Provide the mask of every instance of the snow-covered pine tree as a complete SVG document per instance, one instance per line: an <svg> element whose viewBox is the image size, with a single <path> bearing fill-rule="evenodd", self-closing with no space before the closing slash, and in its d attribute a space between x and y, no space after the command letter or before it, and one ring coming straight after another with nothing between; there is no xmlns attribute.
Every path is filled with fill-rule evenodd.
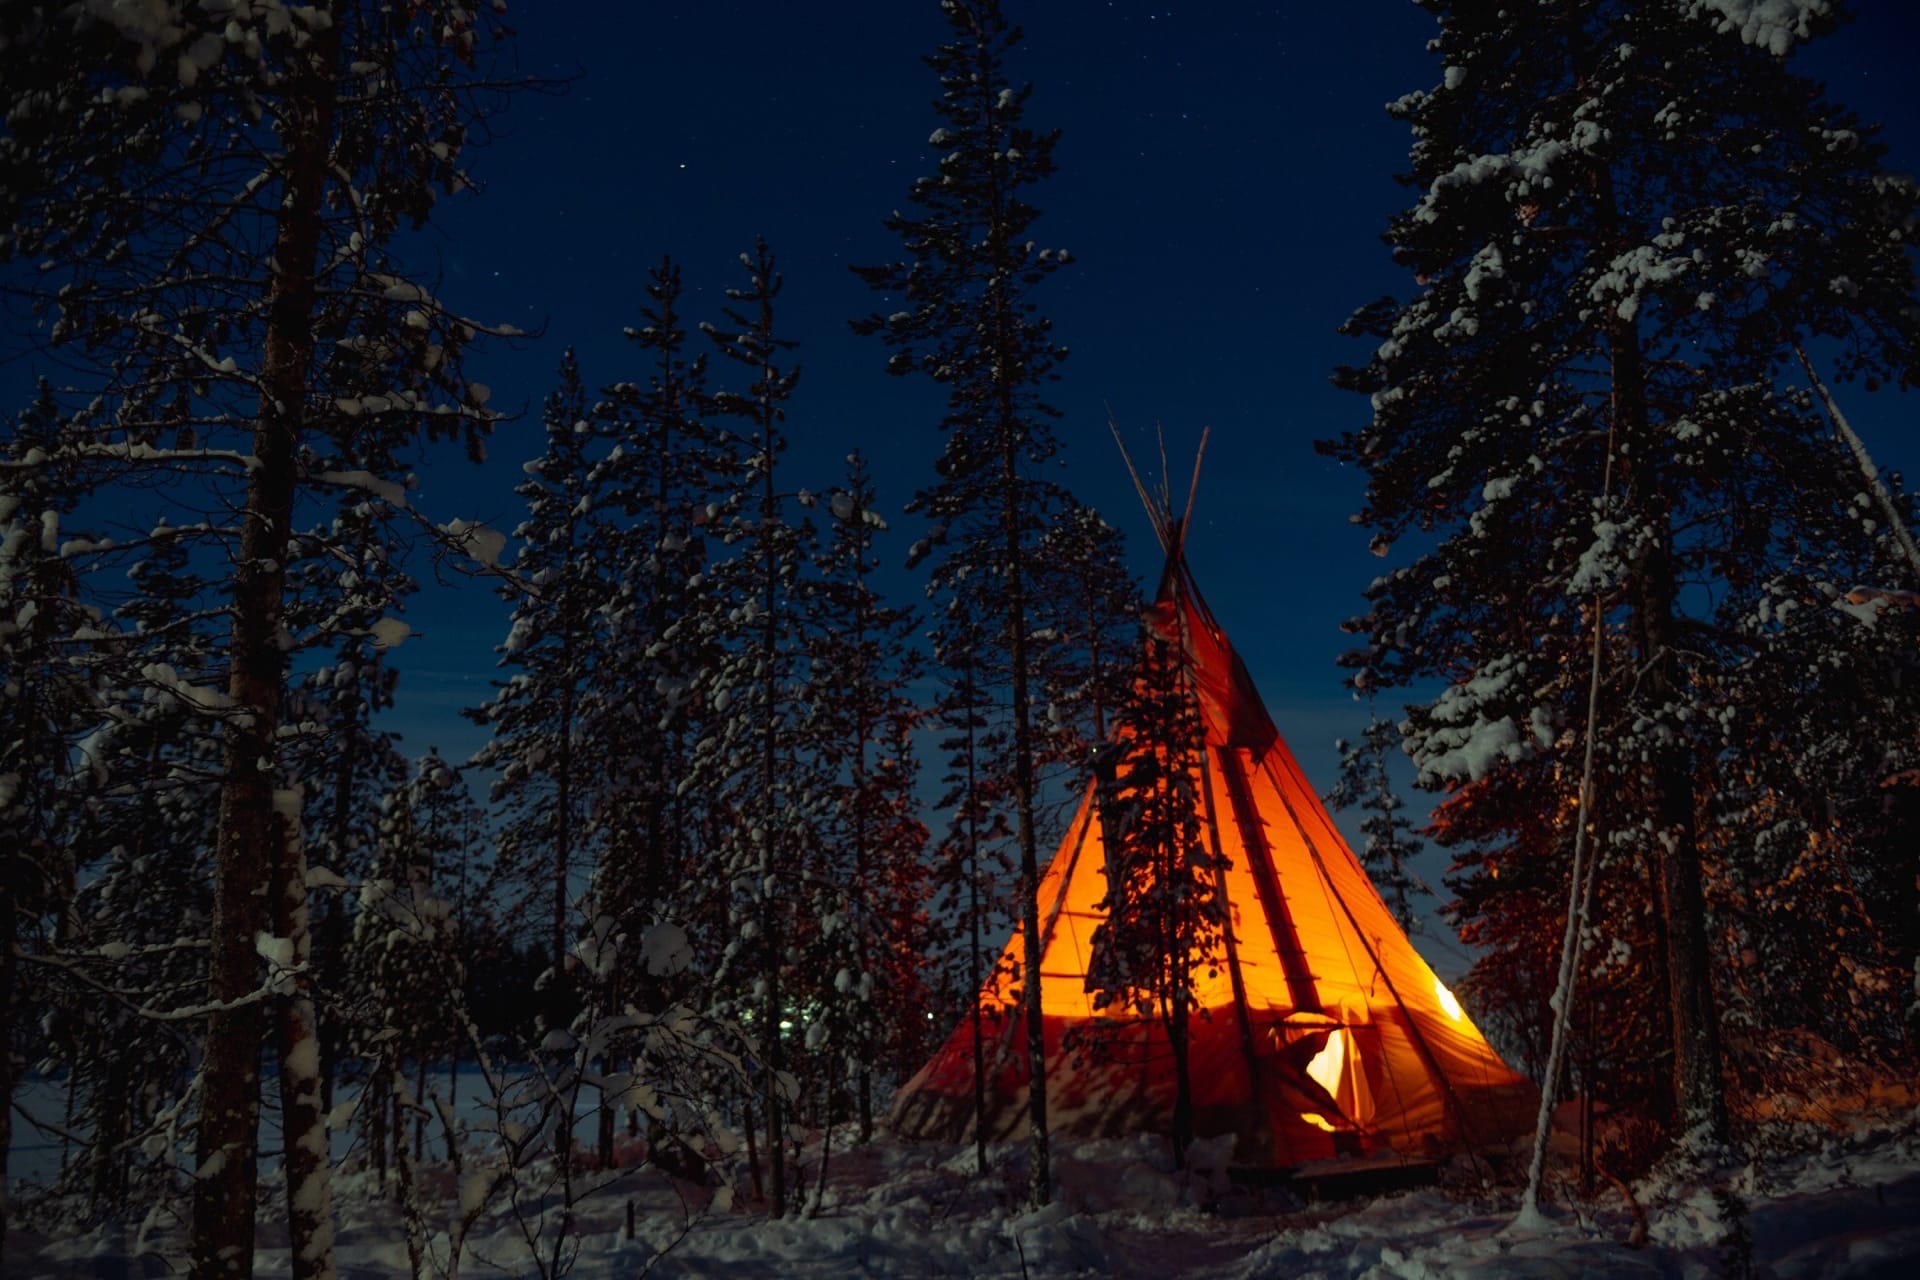
<svg viewBox="0 0 1920 1280"><path fill-rule="evenodd" d="M1868 562L1881 582L1898 560L1888 533L1857 518L1836 542L1830 513L1852 509L1861 473L1795 382L1794 344L1817 338L1842 375L1913 382L1920 341L1910 231L1917 208L1913 184L1884 175L1874 134L1788 66L1790 47L1826 26L1836 7L1811 0L1759 7L1730 0L1600 0L1520 9L1431 0L1442 82L1392 105L1413 128L1412 207L1393 220L1387 239L1417 291L1361 309L1346 330L1378 341L1371 359L1338 381L1371 397L1371 421L1323 447L1368 475L1364 521L1383 556L1407 533L1425 548L1372 585L1355 683L1368 688L1439 677L1451 683L1439 697L1410 709L1409 744L1428 784L1513 789L1526 803L1485 803L1487 814L1566 805L1578 779L1586 662L1596 611L1607 639L1598 844L1617 879L1642 860L1657 871L1641 902L1654 915L1680 1130L1717 1142L1726 1134L1719 1007L1707 895L1740 867L1744 845L1770 818L1759 804L1734 805L1720 778L1760 754L1790 761L1810 744L1803 729L1756 739L1742 726L1760 707L1812 709L1801 690L1763 678L1769 652L1807 672L1833 664L1845 576ZM1814 829L1798 794L1768 795ZM1799 605L1822 625L1799 631L1782 617Z"/></svg>
<svg viewBox="0 0 1920 1280"><path fill-rule="evenodd" d="M724 515L719 536L730 554L710 567L706 588L728 604L723 618L694 613L669 627L665 641L709 656L696 690L703 703L702 735L694 750L693 785L728 815L704 879L725 887L730 930L715 971L718 1005L752 1021L759 1044L771 1215L778 1218L786 1212L785 1114L793 1091L782 1032L807 1018L789 989L790 951L802 922L821 922L839 907L831 888L809 873L809 857L827 817L830 788L809 733L810 707L820 692L809 681L807 638L817 604L817 582L808 571L814 531L788 516L796 497L780 489L778 463L788 446L784 422L800 370L787 361L795 343L777 330L775 304L783 285L773 253L762 240L740 258L748 283L725 290L724 325L702 324L721 355L744 370L745 384L714 392L709 411L738 421L746 457L740 502Z"/></svg>
<svg viewBox="0 0 1920 1280"><path fill-rule="evenodd" d="M942 686L930 714L947 761L936 809L949 815L933 856L934 920L945 924L931 939L959 971L958 984L950 979L940 985L951 994L941 1026L962 1015L971 1022L973 1053L973 1110L977 1174L987 1175L984 1054L988 1035L981 998L990 959L985 945L1005 924L1008 905L1003 887L1017 860L1004 792L994 781L1001 776L1007 735L997 716L992 680L994 656L965 585L946 601L940 625L932 633L934 665Z"/></svg>
<svg viewBox="0 0 1920 1280"><path fill-rule="evenodd" d="M570 347L563 354L543 413L546 447L515 491L528 504L525 518L514 532L520 548L513 567L528 591L516 595L508 636L498 648L500 666L513 669L487 703L466 713L492 733L473 763L496 772L490 797L502 813L490 891L509 917L539 920L549 971L549 990L558 997L575 929L571 925L574 875L594 864L585 821L596 770L579 752L586 738L594 679L605 640L604 611L617 589L611 573L612 514L596 481L596 468L604 454L604 415L590 415L578 360Z"/></svg>
<svg viewBox="0 0 1920 1280"><path fill-rule="evenodd" d="M1192 1086L1188 1041L1195 973L1219 961L1225 910L1215 856L1205 836L1201 798L1194 786L1206 743L1184 635L1177 634L1184 615L1174 608L1149 621L1125 702L1115 709L1122 733L1100 766L1099 798L1106 859L1105 919L1096 927L1090 943L1087 983L1098 1008L1116 1004L1142 1018L1157 1018L1169 1038L1176 1084L1171 1127L1176 1165L1184 1168L1186 1149L1193 1137ZM1157 628L1167 620L1176 628L1170 635Z"/></svg>
<svg viewBox="0 0 1920 1280"><path fill-rule="evenodd" d="M430 1111L438 1111L428 1085L430 1065L445 1054L451 1088L457 1087L466 1005L465 993L467 961L484 922L477 910L481 877L476 840L481 836L484 812L474 800L463 770L444 759L435 748L417 762L413 781L411 811L425 881L434 898L445 907L442 944L452 963L442 960L443 982L457 991L455 997L419 1029L420 1045L416 1055L416 1101ZM423 1156L427 1111L422 1111L417 1122L414 1145L416 1158ZM452 1096L438 1099L451 1106Z"/></svg>
<svg viewBox="0 0 1920 1280"><path fill-rule="evenodd" d="M29 1036L21 1032L34 1004L26 990L42 990L41 976L20 970L25 953L56 951L76 892L77 860L92 853L75 851L72 833L84 829L70 762L77 743L96 728L100 717L97 666L99 618L80 598L80 583L63 542L62 520L71 516L85 493L75 468L43 465L62 425L50 390L43 383L38 396L16 419L9 438L0 450L0 605L0 745L0 1111L0 1163L11 1147L13 1098ZM0 1245L4 1244L8 1211L5 1188L0 1188ZM63 538L89 542L81 531L68 527Z"/></svg>
<svg viewBox="0 0 1920 1280"><path fill-rule="evenodd" d="M96 485L139 484L160 474L215 526L228 571L214 585L232 624L223 646L226 751L216 852L215 899L190 1248L195 1272L207 1280L250 1273L256 1209L259 1048L268 1026L259 938L270 930L268 889L295 843L279 838L275 767L288 648L283 611L292 538L305 502L339 488L361 490L396 511L405 505L401 445L420 439L464 439L474 451L490 420L486 388L461 377L461 355L482 329L403 276L390 251L397 232L423 222L440 194L471 187L460 165L471 125L497 106L483 67L504 31L498 11L457 0L424 0L401 11L371 0L311 5L10 7L0 61L11 104L1 139L1 269L45 324L35 331L68 370L59 437L41 465L83 465ZM319 1227L294 1218L294 1274L303 1279L331 1268ZM448 539L484 556L490 541L466 528ZM124 508L139 520L155 505L149 493ZM96 550L81 567L113 558Z"/></svg>
<svg viewBox="0 0 1920 1280"><path fill-rule="evenodd" d="M1397 722L1379 716L1370 699L1368 724L1357 741L1340 740L1335 743L1341 757L1341 775L1325 799L1337 809L1362 809L1360 858L1398 923L1411 934L1420 931L1420 921L1412 906L1411 897L1425 888L1406 865L1420 850L1410 822L1403 814L1404 802L1392 782L1388 764L1401 750Z"/></svg>
<svg viewBox="0 0 1920 1280"><path fill-rule="evenodd" d="M991 604L1007 649L1011 751L1008 793L1019 851L1028 1046L1031 1201L1037 1208L1050 1200L1043 1010L1040 1003L1035 695L1041 691L1033 646L1038 550L1056 494L1035 472L1058 452L1050 422L1058 413L1041 395L1065 354L1034 299L1039 288L1069 257L1029 238L1039 212L1027 192L1052 173L1057 131L1038 132L1023 122L1031 87L1015 86L1006 67L1023 39L995 0L943 0L951 38L926 59L941 84L934 108L941 122L928 141L939 156L937 174L916 179L908 195L914 213L896 212L885 225L902 240L904 260L855 270L870 287L890 298L897 309L855 321L856 332L880 337L891 349L889 372L925 375L947 391L946 440L933 485L916 496L915 506L933 521L933 591L941 595L970 574L990 576L998 587Z"/></svg>
<svg viewBox="0 0 1920 1280"><path fill-rule="evenodd" d="M433 751L415 762L408 781L385 797L372 872L363 885L352 940L352 993L355 1005L354 1047L367 1066L356 1113L383 1184L392 1158L405 1156L408 1118L425 1116L424 1083L428 1061L439 1057L465 1024L465 974L449 888L465 868L465 842L471 832L463 811L472 804L457 773Z"/></svg>
<svg viewBox="0 0 1920 1280"><path fill-rule="evenodd" d="M844 480L825 495L831 522L820 562L809 679L820 692L813 705L815 748L834 777L823 872L845 900L849 922L820 940L830 950L814 973L832 975L832 986L821 993L836 1042L827 1051L843 1058L852 1077L860 1141L870 1139L873 1121L873 1077L909 1057L898 1048L924 1041L925 1002L917 924L925 905L921 871L927 833L917 814L918 763L911 740L922 716L909 691L924 669L916 644L914 610L888 604L870 580L880 567L876 539L889 528L879 512L866 458L850 453Z"/></svg>
<svg viewBox="0 0 1920 1280"><path fill-rule="evenodd" d="M117 607L99 731L88 740L83 781L88 820L70 828L69 845L80 878L67 951L90 970L93 981L74 985L63 1022L71 1017L70 1102L90 1133L85 1192L92 1217L107 1222L136 1204L149 1206L141 1232L178 1215L177 1138L196 1049L192 1026L145 1014L203 1001L206 976L204 942L211 919L211 863L221 759L221 724L187 689L213 686L220 617L199 607L206 585L190 563L195 533L159 524L126 572L135 593Z"/></svg>
<svg viewBox="0 0 1920 1280"><path fill-rule="evenodd" d="M609 386L592 414L613 442L592 473L591 489L603 509L617 512L626 522L606 552L619 569L617 587L594 638L598 676L582 713L582 733L601 767L589 775L595 838L605 854L593 872L595 913L611 915L629 937L638 937L660 921L678 920L717 952L725 917L696 919L707 877L695 872L697 835L723 816L708 813L707 797L686 785L699 714L693 693L730 603L706 584L715 530L736 501L742 484L738 445L728 431L707 421L707 356L690 349L681 313L682 271L670 258L650 270L640 324L626 329L642 374ZM665 988L690 979L684 971L671 975L642 973L641 1006L658 1013L676 993Z"/></svg>

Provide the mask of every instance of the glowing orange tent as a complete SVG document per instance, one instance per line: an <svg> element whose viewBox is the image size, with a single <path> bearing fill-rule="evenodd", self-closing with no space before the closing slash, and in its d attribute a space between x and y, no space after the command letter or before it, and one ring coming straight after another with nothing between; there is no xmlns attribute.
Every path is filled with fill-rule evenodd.
<svg viewBox="0 0 1920 1280"><path fill-rule="evenodd" d="M1206 743L1192 783L1212 851L1226 863L1218 884L1230 918L1221 964L1196 971L1190 1046L1196 1136L1236 1134L1236 1162L1284 1168L1335 1156L1393 1151L1416 1158L1503 1141L1530 1127L1538 1093L1503 1062L1399 927L1284 743L1243 666L1189 578L1175 528L1152 626L1184 651L1204 717ZM1091 784L1039 887L1044 946L1041 966L1050 1131L1080 1138L1170 1131L1175 1090L1171 1047L1160 1022L1117 1005L1097 1010L1085 982L1107 882L1099 806ZM1017 930L983 992L987 1134L1001 1140L1025 1132L1027 1117L1026 1033L1020 1005L1022 938ZM973 1026L970 1016L895 1097L891 1126L904 1136L960 1140L974 1133Z"/></svg>

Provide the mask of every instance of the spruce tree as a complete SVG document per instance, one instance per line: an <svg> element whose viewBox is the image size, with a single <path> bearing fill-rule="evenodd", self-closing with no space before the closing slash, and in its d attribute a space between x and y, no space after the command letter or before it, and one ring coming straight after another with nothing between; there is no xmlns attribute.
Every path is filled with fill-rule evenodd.
<svg viewBox="0 0 1920 1280"><path fill-rule="evenodd" d="M95 983L74 985L59 1023L71 1032L71 1105L92 1130L85 1191L94 1217L105 1222L132 1203L176 1204L174 1134L196 1051L190 1027L146 1016L141 1012L204 999L205 957L192 941L205 936L211 918L211 858L220 770L220 721L191 691L216 685L217 619L195 609L205 584L190 564L194 536L162 523L126 570L135 592L116 609L97 732L87 742L88 767L82 771L85 820L70 824L66 844L79 878L66 949L73 957L119 954L117 963L89 965Z"/></svg>
<svg viewBox="0 0 1920 1280"><path fill-rule="evenodd" d="M728 600L707 585L720 529L727 523L743 483L738 444L727 430L708 421L707 353L691 349L681 310L681 269L669 258L649 270L640 324L627 329L639 376L609 385L591 414L611 443L592 468L588 487L599 510L613 517L617 531L606 549L613 592L591 637L596 675L581 711L581 738L593 744L595 767L583 777L601 857L594 872L595 912L611 914L632 936L671 918L717 947L717 925L697 889L706 881L694 872L699 833L710 818L706 797L687 785L703 710L695 693L699 674L712 660ZM664 1007L669 993L649 973L640 1002L655 1013Z"/></svg>
<svg viewBox="0 0 1920 1280"><path fill-rule="evenodd" d="M1179 633L1185 616L1178 602L1156 611L1119 716L1122 736L1098 768L1100 816L1107 859L1106 918L1094 929L1086 978L1097 1008L1116 1005L1141 1017L1156 1018L1168 1037L1175 1073L1175 1100L1171 1126L1176 1164L1182 1167L1193 1135L1192 1084L1188 1047L1195 973L1218 961L1225 918L1215 859L1206 839L1202 801L1194 784L1200 774L1205 735L1185 637Z"/></svg>
<svg viewBox="0 0 1920 1280"><path fill-rule="evenodd" d="M901 1059L893 1050L924 1013L915 926L925 903L919 872L927 833L917 814L918 762L911 742L921 718L909 691L924 666L916 648L916 612L887 603L870 580L880 567L876 538L887 531L864 456L856 452L848 456L844 481L826 494L830 531L819 557L820 583L809 678L820 693L814 704L815 747L832 776L828 877L842 892L851 921L835 932L831 990L822 994L848 1044L836 1047L852 1069L860 1140L872 1137L874 1074Z"/></svg>
<svg viewBox="0 0 1920 1280"><path fill-rule="evenodd" d="M362 887L352 941L351 973L356 1009L356 1050L368 1065L356 1111L383 1187L392 1157L405 1158L408 1117L425 1114L422 1091L427 1061L440 1055L463 1022L464 973L452 905L442 888L458 845L444 811L462 783L441 758L432 753L415 763L408 781L384 799L372 873ZM407 1066L416 1068L415 1082L408 1081Z"/></svg>
<svg viewBox="0 0 1920 1280"><path fill-rule="evenodd" d="M62 528L84 498L84 481L73 466L49 467L44 462L60 431L58 411L44 383L34 403L16 419L10 438L0 450L4 488L0 488L0 618L0 749L0 1110L0 1162L11 1146L13 1095L24 1064L16 1055L33 1005L20 964L21 953L56 950L77 884L76 830L84 829L71 761L77 744L98 724L100 695L94 636L103 636L97 614L81 601L79 577L64 544L69 538L91 543L78 528ZM6 1191L0 1187L0 1245L5 1241L7 1215Z"/></svg>
<svg viewBox="0 0 1920 1280"><path fill-rule="evenodd" d="M1410 708L1408 743L1428 785L1511 791L1479 800L1489 837L1565 807L1580 775L1589 646L1596 625L1604 637L1598 842L1610 876L1650 909L1679 1129L1718 1144L1726 1135L1720 1026L1727 972L1713 954L1715 895L1747 873L1748 844L1780 808L1808 816L1806 797L1775 787L1744 800L1723 780L1769 757L1786 764L1811 746L1808 690L1768 678L1769 658L1811 673L1839 660L1835 644L1885 643L1889 634L1846 633L1838 605L1853 574L1884 582L1899 563L1897 541L1851 512L1862 476L1797 383L1796 346L1816 339L1840 375L1911 383L1917 370L1912 184L1886 176L1874 133L1787 65L1790 46L1827 25L1828 7L1597 0L1516 10L1430 0L1442 81L1391 106L1413 129L1412 206L1393 220L1387 239L1416 290L1358 311L1346 329L1378 343L1370 359L1337 380L1371 397L1371 421L1323 447L1367 473L1365 522L1383 556L1404 536L1420 549L1370 588L1355 685L1370 688L1438 677L1451 682L1440 696ZM1756 737L1745 726L1762 707L1782 732Z"/></svg>
<svg viewBox="0 0 1920 1280"><path fill-rule="evenodd" d="M942 91L933 106L942 124L928 138L938 157L938 174L917 179L908 195L915 212L894 214L885 225L902 240L905 259L855 271L898 308L855 322L855 331L879 337L892 348L889 372L925 375L947 391L946 440L934 483L914 500L934 524L929 551L939 551L931 584L939 596L976 573L993 581L996 628L1007 648L1010 751L1006 780L1019 853L1030 1140L1030 1200L1037 1207L1050 1200L1044 1027L1041 999L1035 705L1039 667L1031 640L1037 601L1038 545L1058 495L1036 472L1056 456L1052 408L1041 396L1066 350L1055 342L1034 294L1069 257L1029 238L1039 213L1027 191L1052 173L1057 131L1038 132L1023 122L1030 89L1009 80L1007 65L1023 39L995 0L948 0L942 6L951 37L928 58Z"/></svg>
<svg viewBox="0 0 1920 1280"><path fill-rule="evenodd" d="M570 347L562 354L555 387L544 403L545 451L526 466L527 477L515 491L527 504L526 517L514 531L521 548L513 566L527 592L517 593L507 638L498 648L500 665L513 671L487 703L465 714L492 731L474 764L497 771L490 798L504 812L491 885L512 918L524 904L540 922L552 989L557 996L571 941L572 875L592 861L585 820L596 771L581 754L594 702L592 687L602 667L605 610L617 590L612 554L613 531L596 473L604 453L604 415L590 415L578 360Z"/></svg>
<svg viewBox="0 0 1920 1280"><path fill-rule="evenodd" d="M977 1173L987 1174L985 1103L987 1026L981 997L987 976L986 941L998 932L1006 918L1005 884L1016 861L1004 790L997 782L1007 737L994 712L991 652L973 599L964 590L947 601L941 623L932 634L935 666L942 684L931 713L947 766L936 808L950 816L934 851L934 919L947 922L941 940L963 962L959 993L951 1008L968 1021L972 1035L973 1111Z"/></svg>
<svg viewBox="0 0 1920 1280"><path fill-rule="evenodd" d="M750 1017L760 1045L763 1119L770 1170L769 1208L776 1219L787 1211L786 1112L793 1090L782 1024L800 1022L801 1012L788 990L789 955L801 920L818 919L836 904L804 866L823 820L825 786L818 757L807 751L809 705L816 692L808 682L806 635L817 593L808 566L812 530L788 515L796 495L781 489L779 461L788 446L784 420L800 373L788 355L796 344L777 329L775 304L783 287L774 256L763 240L739 257L748 283L727 289L723 325L702 325L722 357L740 367L747 381L713 394L711 411L736 421L747 454L740 503L726 515L720 537L731 553L706 574L707 589L728 605L725 617L684 616L667 632L666 641L712 655L696 686L706 713L690 776L725 814L711 879L725 886L731 935L724 944L715 978L719 997Z"/></svg>

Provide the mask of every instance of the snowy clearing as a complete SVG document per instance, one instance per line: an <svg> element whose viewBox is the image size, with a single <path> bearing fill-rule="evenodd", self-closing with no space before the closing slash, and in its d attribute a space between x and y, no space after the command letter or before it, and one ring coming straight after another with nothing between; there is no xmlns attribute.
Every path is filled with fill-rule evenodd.
<svg viewBox="0 0 1920 1280"><path fill-rule="evenodd" d="M1851 1131L1775 1126L1778 1153L1756 1160L1727 1183L1748 1205L1745 1236L1729 1234L1712 1190L1647 1182L1635 1188L1649 1217L1651 1243L1637 1250L1625 1245L1633 1220L1619 1196L1603 1189L1593 1201L1568 1206L1564 1165L1545 1233L1511 1233L1516 1188L1484 1185L1470 1165L1456 1161L1439 1186L1363 1200L1303 1205L1282 1190L1236 1186L1217 1172L1175 1173L1162 1140L1150 1136L1056 1147L1057 1201L1038 1213L1023 1210L1025 1144L991 1146L989 1177L973 1178L973 1148L881 1139L857 1149L849 1129L836 1134L824 1195L807 1215L770 1222L749 1197L744 1160L734 1163L740 1203L646 1167L613 1172L611 1183L578 1205L571 1240L578 1250L568 1273L577 1277L1065 1276L1374 1277L1690 1277L1729 1274L1749 1248L1755 1274L1785 1280L1852 1280L1910 1276L1920 1253L1920 1109L1860 1121ZM5 1274L54 1278L163 1274L161 1257L128 1260L129 1231L119 1224L53 1235L29 1213L8 1239ZM410 1273L402 1216L353 1154L338 1179L340 1276L356 1280ZM468 1241L460 1271L473 1275L539 1276L514 1213L497 1197ZM258 1276L290 1274L277 1166L262 1177L268 1196L255 1261ZM421 1169L441 1260L458 1198L447 1166L429 1162ZM819 1173L818 1135L803 1153L809 1196ZM168 1233L162 1246L180 1273L179 1235ZM555 1205L523 1202L528 1218ZM630 1203L636 1231L625 1234Z"/></svg>

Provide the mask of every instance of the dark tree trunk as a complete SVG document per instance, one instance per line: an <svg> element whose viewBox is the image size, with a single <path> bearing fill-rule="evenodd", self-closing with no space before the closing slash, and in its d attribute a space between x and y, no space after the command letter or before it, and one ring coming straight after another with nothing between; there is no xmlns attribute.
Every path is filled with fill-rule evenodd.
<svg viewBox="0 0 1920 1280"><path fill-rule="evenodd" d="M975 690L974 678L975 637L970 634L966 656L964 709L967 717L966 758L966 798L969 805L967 843L969 944L969 979L972 996L971 1006L974 1126L977 1174L983 1178L987 1172L985 1112L985 1060L983 1014L980 998L983 984L982 914L977 819L973 810L977 788L974 728Z"/></svg>
<svg viewBox="0 0 1920 1280"><path fill-rule="evenodd" d="M387 1100L391 1091L389 1076L391 1068L382 1057L375 1062L364 1083L359 1105L366 1113L368 1151L375 1168L377 1189L384 1191L387 1181L389 1162L389 1146L387 1130L388 1108Z"/></svg>
<svg viewBox="0 0 1920 1280"><path fill-rule="evenodd" d="M1047 1114L1047 1074L1040 970L1043 949L1038 902L1039 875L1035 821L1034 773L1025 588L1027 566L1021 527L1023 487L1019 473L1021 433L1008 371L1012 365L1012 321L1005 296L997 291L993 301L995 366L1003 372L996 377L998 445L1001 453L1002 511L1014 757L1013 784L1019 852L1023 947L1023 1006L1027 1033L1030 1143L1029 1198L1033 1208L1044 1207L1050 1200L1049 1136Z"/></svg>
<svg viewBox="0 0 1920 1280"><path fill-rule="evenodd" d="M190 1239L193 1274L200 1280L251 1276L257 1196L256 1142L260 1096L260 1055L269 1019L258 994L263 974L255 940L269 922L268 897L277 843L272 772L286 658L279 644L285 589L285 564L296 482L296 446L302 426L313 347L314 276L332 126L331 69L338 43L337 25L316 37L310 63L296 71L286 121L286 176L275 238L257 417L231 609L229 696L247 715L229 718L217 838L208 1000L216 1006L207 1022Z"/></svg>
<svg viewBox="0 0 1920 1280"><path fill-rule="evenodd" d="M853 790L855 808L853 838L855 859L854 892L857 919L856 957L862 978L869 974L870 952L868 933L871 927L865 798L866 774L866 747L870 728L863 708L858 724ZM867 1014L863 1014L856 1083L858 1141L864 1145L871 1140L873 1123L871 1068L877 1041ZM831 1121L831 1085L829 1091L829 1125ZM824 1172L826 1158L823 1152L822 1167Z"/></svg>
<svg viewBox="0 0 1920 1280"><path fill-rule="evenodd" d="M1662 898L1661 869L1655 852L1647 849L1638 869L1645 882L1646 901L1656 905L1650 916L1653 946L1650 953L1648 983L1656 1009L1662 1015L1649 1032L1657 1038L1657 1052L1653 1057L1669 1059L1667 1072L1657 1079L1650 1103L1653 1118L1663 1129L1671 1127L1677 1114L1678 1103L1670 1061L1672 1029L1669 1007L1669 932L1664 911L1658 908Z"/></svg>
<svg viewBox="0 0 1920 1280"><path fill-rule="evenodd" d="M413 1102L415 1107L413 1131L413 1156L416 1163L424 1160L425 1153L426 1107L429 1071L431 1056L430 1046L423 1044L420 1049L420 1055L415 1071L416 1087Z"/></svg>
<svg viewBox="0 0 1920 1280"><path fill-rule="evenodd" d="M570 675L562 687L556 776L554 862L551 881L552 907L550 949L551 983L558 999L567 951L568 882L572 834L572 741L576 691ZM573 632L570 620L563 634L562 664L571 673L575 661ZM549 1019L552 1026L560 1026L558 1011Z"/></svg>
<svg viewBox="0 0 1920 1280"><path fill-rule="evenodd" d="M1189 1039L1189 1003L1184 979L1172 992L1169 1032L1175 1072L1176 1091L1172 1120L1172 1137L1176 1169L1186 1169L1186 1151L1193 1141L1193 1110L1191 1073L1188 1049Z"/></svg>
<svg viewBox="0 0 1920 1280"><path fill-rule="evenodd" d="M1684 743L1670 742L1654 750L1648 778L1655 826L1652 855L1659 873L1659 912L1666 940L1667 999L1673 1039L1673 1081L1681 1129L1719 1147L1729 1138L1723 1087L1716 1001L1713 993L1691 756ZM1615 422L1630 508L1644 520L1649 535L1630 575L1631 630L1644 705L1663 709L1678 698L1676 584L1668 499L1654 466L1658 445L1649 438L1645 368L1634 321L1620 320L1611 325L1609 337Z"/></svg>
<svg viewBox="0 0 1920 1280"><path fill-rule="evenodd" d="M597 1167L604 1172L614 1166L614 1146L618 1105L616 1097L603 1087L601 1091L601 1103L598 1114L596 1131L597 1147L596 1153ZM603 1077L612 1071L612 1063L604 1055L600 1060L599 1069Z"/></svg>
<svg viewBox="0 0 1920 1280"><path fill-rule="evenodd" d="M749 1159L750 1183L753 1197L757 1200L764 1198L760 1160L757 1147L756 1124L750 1093L743 1102L744 1118L744 1129Z"/></svg>

